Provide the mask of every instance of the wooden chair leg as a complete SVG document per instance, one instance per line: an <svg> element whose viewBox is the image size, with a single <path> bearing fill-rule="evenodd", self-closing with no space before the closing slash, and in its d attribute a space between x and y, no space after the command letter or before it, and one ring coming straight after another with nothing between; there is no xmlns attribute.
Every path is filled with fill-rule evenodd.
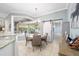
<svg viewBox="0 0 79 59"><path fill-rule="evenodd" d="M47 44L47 40L45 40L46 46Z"/></svg>
<svg viewBox="0 0 79 59"><path fill-rule="evenodd" d="M46 46L48 44L46 40Z"/></svg>
<svg viewBox="0 0 79 59"><path fill-rule="evenodd" d="M40 52L41 50L41 45L40 47Z"/></svg>
<svg viewBox="0 0 79 59"><path fill-rule="evenodd" d="M27 40L25 45L27 46Z"/></svg>
<svg viewBox="0 0 79 59"><path fill-rule="evenodd" d="M33 50L34 52L34 48L33 46Z"/></svg>

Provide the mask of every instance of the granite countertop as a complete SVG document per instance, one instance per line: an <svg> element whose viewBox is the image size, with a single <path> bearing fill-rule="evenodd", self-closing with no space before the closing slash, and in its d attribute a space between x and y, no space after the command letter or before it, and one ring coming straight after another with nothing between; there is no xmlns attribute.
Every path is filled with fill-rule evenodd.
<svg viewBox="0 0 79 59"><path fill-rule="evenodd" d="M15 34L7 33L0 33L0 49L3 48L9 44L10 44L16 40L15 36L17 36Z"/></svg>
<svg viewBox="0 0 79 59"><path fill-rule="evenodd" d="M0 49L1 49L10 44L16 40L16 34L12 34L11 32L4 33L6 32L0 32Z"/></svg>
<svg viewBox="0 0 79 59"><path fill-rule="evenodd" d="M15 39L10 39L12 40L8 39L9 40L4 39L2 40L1 38L0 43L0 49L1 49L15 41Z"/></svg>
<svg viewBox="0 0 79 59"><path fill-rule="evenodd" d="M0 32L0 37L5 36L15 36L17 34L11 34L8 33L4 34L6 33L1 34Z"/></svg>

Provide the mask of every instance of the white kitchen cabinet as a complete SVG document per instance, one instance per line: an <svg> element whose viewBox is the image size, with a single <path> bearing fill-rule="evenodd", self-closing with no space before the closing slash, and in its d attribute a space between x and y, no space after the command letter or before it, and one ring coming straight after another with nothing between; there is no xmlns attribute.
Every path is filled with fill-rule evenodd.
<svg viewBox="0 0 79 59"><path fill-rule="evenodd" d="M0 49L0 56L14 56L15 54L15 41L14 41L10 43L1 48Z"/></svg>

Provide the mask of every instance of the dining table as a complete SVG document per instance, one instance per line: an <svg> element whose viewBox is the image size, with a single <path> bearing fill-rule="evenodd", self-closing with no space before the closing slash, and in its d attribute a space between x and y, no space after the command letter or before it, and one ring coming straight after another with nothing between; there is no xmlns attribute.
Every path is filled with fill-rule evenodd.
<svg viewBox="0 0 79 59"><path fill-rule="evenodd" d="M33 39L33 35L35 34L30 34L26 36L26 44L27 46L27 41L32 41ZM41 35L41 41L44 41L47 45L47 39L45 39L45 35L39 34L37 35Z"/></svg>
<svg viewBox="0 0 79 59"><path fill-rule="evenodd" d="M29 35L28 35L26 40L31 41L33 40L33 35L35 34L31 34ZM41 41L44 37L44 35L39 34L37 35L41 35Z"/></svg>

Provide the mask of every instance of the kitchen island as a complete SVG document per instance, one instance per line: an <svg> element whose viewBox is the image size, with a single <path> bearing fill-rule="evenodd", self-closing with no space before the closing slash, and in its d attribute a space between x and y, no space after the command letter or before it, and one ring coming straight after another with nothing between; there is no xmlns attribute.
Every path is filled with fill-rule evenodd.
<svg viewBox="0 0 79 59"><path fill-rule="evenodd" d="M4 34L0 35L0 56L14 56L15 54L15 45L16 35L12 34Z"/></svg>

